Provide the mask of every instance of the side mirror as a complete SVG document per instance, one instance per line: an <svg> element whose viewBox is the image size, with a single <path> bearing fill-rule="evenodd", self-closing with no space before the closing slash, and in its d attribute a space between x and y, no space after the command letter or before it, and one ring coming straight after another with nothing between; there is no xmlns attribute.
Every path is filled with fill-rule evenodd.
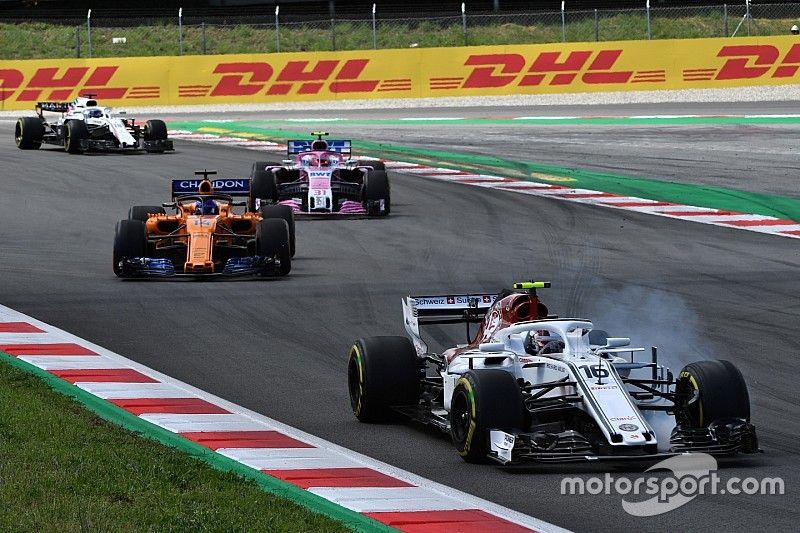
<svg viewBox="0 0 800 533"><path fill-rule="evenodd" d="M231 205L237 207L244 207L248 204L247 203L246 201L235 201L231 202Z"/></svg>
<svg viewBox="0 0 800 533"><path fill-rule="evenodd" d="M629 346L631 342L631 338L612 338L610 337L606 339L606 344L605 348L617 348L627 346Z"/></svg>
<svg viewBox="0 0 800 533"><path fill-rule="evenodd" d="M174 202L165 202L160 205L165 208L177 208L177 204Z"/></svg>
<svg viewBox="0 0 800 533"><path fill-rule="evenodd" d="M490 342L486 343L482 343L478 346L481 352L497 352L505 350L505 344L502 342Z"/></svg>

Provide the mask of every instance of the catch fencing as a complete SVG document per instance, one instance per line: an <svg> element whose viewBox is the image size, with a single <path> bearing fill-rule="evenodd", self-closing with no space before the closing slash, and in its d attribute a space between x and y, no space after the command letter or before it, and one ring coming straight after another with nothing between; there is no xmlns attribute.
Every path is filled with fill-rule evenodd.
<svg viewBox="0 0 800 533"><path fill-rule="evenodd" d="M172 19L132 18L105 18L101 10L88 10L85 20L64 20L59 25L35 23L0 24L0 58L6 59L156 56L354 50L454 46L532 44L541 43L786 35L794 24L800 24L800 4L757 4L749 2L701 7L651 7L649 0L639 9L618 9L570 10L567 2L562 2L560 11L536 11L513 13L470 13L466 4L462 4L460 12L402 18L394 15L382 17L375 4L361 17L349 14L347 18L282 16L277 6L273 16L257 20L246 15L217 18L197 17L180 8Z"/></svg>

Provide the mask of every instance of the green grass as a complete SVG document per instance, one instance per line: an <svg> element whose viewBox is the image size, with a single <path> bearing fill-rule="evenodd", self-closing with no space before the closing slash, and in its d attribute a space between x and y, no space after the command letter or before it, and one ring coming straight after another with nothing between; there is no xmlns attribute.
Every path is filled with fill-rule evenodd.
<svg viewBox="0 0 800 533"><path fill-rule="evenodd" d="M99 418L71 399L53 391L37 377L0 361L0 521L0 531L247 531L348 531L341 523L311 512L305 508L259 489L255 482L245 480L233 473L219 471L179 451L122 429Z"/></svg>
<svg viewBox="0 0 800 533"><path fill-rule="evenodd" d="M278 37L273 24L258 25L230 25L184 26L184 55L203 54L204 34L206 54L269 53L278 51ZM103 57L179 55L179 28L172 23L147 26L116 28L96 27L92 29L92 57ZM61 58L76 57L76 27L36 23L8 24L3 22L0 26L0 59ZM329 20L310 23L282 24L279 37L281 51L317 51L336 50L370 49L373 45L371 21L336 21L332 28ZM463 46L465 41L459 17L452 17L444 20L394 21L378 21L376 38L378 48L406 48L414 44L421 47ZM552 43L562 41L561 23L554 18L527 24L515 22L513 16L498 17L479 17L468 23L468 45ZM567 15L566 40L571 42L645 39L647 26L644 14L639 11L605 13L600 11L597 28L593 16L583 17ZM724 36L726 30L721 9L711 9L691 16L663 16L654 11L651 21L652 39L716 37ZM787 18L751 19L752 35L782 35L798 20ZM80 26L77 31L80 36L82 57L88 57L88 34L86 26ZM731 13L728 19L728 34L733 32L741 17ZM112 37L126 37L126 44L112 44ZM747 35L746 24L739 31L738 36Z"/></svg>

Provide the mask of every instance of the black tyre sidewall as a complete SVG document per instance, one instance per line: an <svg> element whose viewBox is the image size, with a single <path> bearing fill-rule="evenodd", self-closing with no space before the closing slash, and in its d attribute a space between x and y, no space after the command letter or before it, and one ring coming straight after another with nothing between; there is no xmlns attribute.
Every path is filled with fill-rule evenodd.
<svg viewBox="0 0 800 533"><path fill-rule="evenodd" d="M706 427L716 420L735 418L740 418L749 421L750 417L750 407L749 394L746 383L740 371L731 362L724 360L707 360L687 364L678 376L677 392L690 392L696 389L699 390L699 397L695 404L687 406L685 412L692 427Z"/></svg>
<svg viewBox="0 0 800 533"><path fill-rule="evenodd" d="M348 360L348 385L351 407L355 416L362 422L390 422L394 417L391 406L416 404L419 400L420 374L419 361L413 346L408 338L399 336L378 336L358 339L351 348Z"/></svg>
<svg viewBox="0 0 800 533"><path fill-rule="evenodd" d="M272 218L285 220L287 223L289 231L289 237L290 253L293 258L296 252L295 223L294 213L291 207L277 204L279 205L262 205L259 210L263 219L267 219Z"/></svg>
<svg viewBox="0 0 800 533"><path fill-rule="evenodd" d="M65 139L65 151L72 154L82 153L82 150L80 140L88 138L88 130L84 122L79 120L70 120L64 123Z"/></svg>
<svg viewBox="0 0 800 533"><path fill-rule="evenodd" d="M469 371L460 377L453 392L450 414L451 438L458 453L466 462L481 463L488 461L489 443L489 429L509 431L522 428L524 424L523 400L521 391L513 375L505 370L485 370ZM468 428L462 432L460 419L466 410L467 414Z"/></svg>
<svg viewBox="0 0 800 533"><path fill-rule="evenodd" d="M125 258L140 257L146 256L147 250L147 241L146 226L143 221L135 220L120 220L116 227L113 251L113 268L114 272L117 276L121 276L121 272L118 267L119 261Z"/></svg>
<svg viewBox="0 0 800 533"><path fill-rule="evenodd" d="M288 225L285 220L274 218L259 221L256 233L256 254L260 256L269 257L276 257L280 260L281 266L277 273L278 275L283 276L287 275L291 270L291 254L289 240L289 230Z"/></svg>
<svg viewBox="0 0 800 533"><path fill-rule="evenodd" d="M33 117L24 117L19 118L15 126L15 142L18 148L27 150L40 148L44 134L44 128L40 119Z"/></svg>
<svg viewBox="0 0 800 533"><path fill-rule="evenodd" d="M144 140L166 140L168 137L168 131L165 122L157 119L149 120L145 123L144 134Z"/></svg>
<svg viewBox="0 0 800 533"><path fill-rule="evenodd" d="M250 204L249 209L256 212L256 200L265 201L269 203L276 203L278 199L276 179L274 173L265 169L268 166L273 166L274 163L263 161L253 163L250 179L251 179L250 188Z"/></svg>
<svg viewBox="0 0 800 533"><path fill-rule="evenodd" d="M145 222L149 219L149 214L166 214L165 209L161 206L132 206L129 210L128 216L128 220L137 220Z"/></svg>
<svg viewBox="0 0 800 533"><path fill-rule="evenodd" d="M385 171L374 170L368 172L364 182L364 196L368 209L368 214L373 215L380 215L384 216L389 214L391 209L390 194L390 187L388 177ZM381 212L371 206L372 202L384 200L385 204L385 210Z"/></svg>

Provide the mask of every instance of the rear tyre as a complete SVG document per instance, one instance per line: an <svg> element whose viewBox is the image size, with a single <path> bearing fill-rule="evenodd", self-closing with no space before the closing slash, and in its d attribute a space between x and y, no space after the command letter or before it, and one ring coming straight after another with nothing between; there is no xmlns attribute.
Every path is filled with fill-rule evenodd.
<svg viewBox="0 0 800 533"><path fill-rule="evenodd" d="M467 371L458 381L453 393L450 414L451 438L460 456L468 463L482 463L487 461L487 455L490 450L489 441L489 429L497 429L509 432L524 427L523 397L520 388L512 374L504 370L487 369Z"/></svg>
<svg viewBox="0 0 800 533"><path fill-rule="evenodd" d="M120 263L124 258L145 257L147 248L147 237L145 223L139 220L121 220L116 227L113 251L113 270L116 276L123 277L123 272Z"/></svg>
<svg viewBox="0 0 800 533"><path fill-rule="evenodd" d="M368 166L372 168L377 171L386 171L385 163L381 161L367 160L362 160L358 162L358 166Z"/></svg>
<svg viewBox="0 0 800 533"><path fill-rule="evenodd" d="M692 393L699 390L697 401L684 407L684 413L690 426L696 428L703 428L719 419L737 418L749 421L750 417L750 406L748 388L741 373L731 362L724 360L708 360L691 363L685 366L679 375L676 387L676 393Z"/></svg>
<svg viewBox="0 0 800 533"><path fill-rule="evenodd" d="M288 226L290 251L292 257L294 257L296 249L295 240L295 220L293 210L289 206L277 204L275 205L262 205L259 210L263 219L281 219L286 221Z"/></svg>
<svg viewBox="0 0 800 533"><path fill-rule="evenodd" d="M36 117L23 117L19 118L15 126L15 142L18 148L25 150L39 149L41 145L44 134L44 127L41 120Z"/></svg>
<svg viewBox="0 0 800 533"><path fill-rule="evenodd" d="M374 170L368 172L364 180L364 194L368 215L385 216L389 214L391 209L390 196L390 189L388 177L385 171Z"/></svg>
<svg viewBox="0 0 800 533"><path fill-rule="evenodd" d="M419 402L420 372L416 351L408 338L397 336L379 336L359 339L351 346L348 362L348 385L351 407L358 420L362 422L384 422L392 419L391 406L406 405L415 405Z"/></svg>
<svg viewBox="0 0 800 533"><path fill-rule="evenodd" d="M167 140L168 136L168 132L167 127L164 121L156 119L149 120L145 123L143 131L143 137L145 141L160 141ZM163 153L165 149L158 148L148 150L148 152L155 153Z"/></svg>
<svg viewBox="0 0 800 533"><path fill-rule="evenodd" d="M89 138L88 128L84 122L80 120L69 120L64 124L65 140L64 150L71 154L76 154L80 153L84 150L81 145L81 141Z"/></svg>
<svg viewBox="0 0 800 533"><path fill-rule="evenodd" d="M277 166L276 164L266 161L254 162L250 177L251 181L250 188L250 211L256 211L260 205L277 203L278 197L277 184L275 176L273 172L266 170L266 166Z"/></svg>
<svg viewBox="0 0 800 533"><path fill-rule="evenodd" d="M256 234L256 255L264 257L276 258L280 261L280 265L276 271L277 275L284 276L288 274L291 270L291 253L289 241L289 228L286 220L275 218L271 218L260 221L257 227Z"/></svg>
<svg viewBox="0 0 800 533"><path fill-rule="evenodd" d="M140 221L145 222L149 219L149 214L167 214L164 208L160 206L133 206L129 209L128 220L136 220Z"/></svg>

